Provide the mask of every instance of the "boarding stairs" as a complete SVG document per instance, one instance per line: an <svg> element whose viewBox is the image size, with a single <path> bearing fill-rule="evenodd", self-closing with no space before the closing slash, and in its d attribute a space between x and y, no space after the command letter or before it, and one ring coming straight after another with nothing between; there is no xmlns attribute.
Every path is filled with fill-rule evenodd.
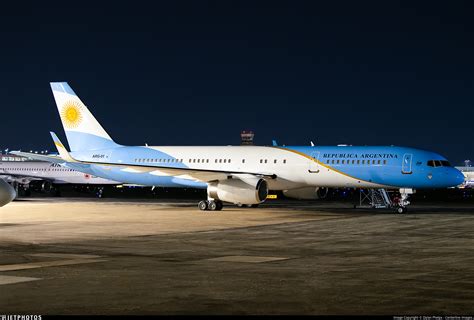
<svg viewBox="0 0 474 320"><path fill-rule="evenodd" d="M371 204L373 208L390 208L392 204L391 200L386 190L381 188L382 189L370 189L371 197Z"/></svg>
<svg viewBox="0 0 474 320"><path fill-rule="evenodd" d="M360 206L368 202L371 207L379 209L380 208L391 208L393 204L389 195L387 191L382 188L377 189L370 189L366 191L360 188Z"/></svg>

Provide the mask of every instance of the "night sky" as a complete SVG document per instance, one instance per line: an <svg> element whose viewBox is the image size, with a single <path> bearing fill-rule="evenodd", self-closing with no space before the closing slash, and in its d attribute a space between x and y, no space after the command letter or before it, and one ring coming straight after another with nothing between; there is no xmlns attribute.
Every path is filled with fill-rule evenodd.
<svg viewBox="0 0 474 320"><path fill-rule="evenodd" d="M318 145L352 144L357 145L406 145L437 151L457 164L474 157L473 133L474 113L474 12L467 2L455 1L434 2L360 1L267 1L130 1L126 4L40 1L33 5L24 3L0 9L0 95L2 135L0 147L23 150L53 148L48 131L56 131L63 140L64 134L49 85L49 81L67 81L117 143L131 145L218 145L239 144L241 129L255 130L257 144L270 145L272 138L285 145L308 145L311 139Z"/></svg>

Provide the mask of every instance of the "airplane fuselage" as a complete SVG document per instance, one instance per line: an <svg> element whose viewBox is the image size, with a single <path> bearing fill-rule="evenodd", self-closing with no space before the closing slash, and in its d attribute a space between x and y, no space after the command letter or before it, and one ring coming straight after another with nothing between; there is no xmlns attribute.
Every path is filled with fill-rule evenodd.
<svg viewBox="0 0 474 320"><path fill-rule="evenodd" d="M139 146L133 147L121 146L115 148L75 152L70 153L77 160L95 163L90 166L91 174L110 179L130 183L146 185L167 185L206 188L208 184L187 179L185 175L171 176L159 171L162 167L220 172L224 174L228 172L247 174L269 174L267 179L269 188L273 190L282 190L310 186L328 187L391 188L439 188L456 186L462 182L463 176L459 171L451 167L445 158L434 152L412 148L392 146L305 146L283 147L246 146L158 147ZM128 165L127 170L112 165ZM134 170L135 166L140 169Z"/></svg>

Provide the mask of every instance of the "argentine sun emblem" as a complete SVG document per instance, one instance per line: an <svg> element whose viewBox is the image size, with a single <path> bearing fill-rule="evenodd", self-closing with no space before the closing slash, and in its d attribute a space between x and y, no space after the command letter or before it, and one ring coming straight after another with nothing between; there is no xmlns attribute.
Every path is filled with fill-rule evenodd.
<svg viewBox="0 0 474 320"><path fill-rule="evenodd" d="M67 101L63 106L61 113L61 117L65 126L68 128L77 128L80 123L82 120L82 106L80 102L74 101Z"/></svg>

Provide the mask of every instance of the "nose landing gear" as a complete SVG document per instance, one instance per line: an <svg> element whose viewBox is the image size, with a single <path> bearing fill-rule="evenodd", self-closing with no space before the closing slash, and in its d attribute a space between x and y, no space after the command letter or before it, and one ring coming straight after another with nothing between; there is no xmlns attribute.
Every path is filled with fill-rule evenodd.
<svg viewBox="0 0 474 320"><path fill-rule="evenodd" d="M410 188L400 188L399 193L400 191L400 200L399 200L396 208L396 212L400 214L405 213L408 211L407 206L411 203L408 200L409 195L414 194L415 192L415 190Z"/></svg>

